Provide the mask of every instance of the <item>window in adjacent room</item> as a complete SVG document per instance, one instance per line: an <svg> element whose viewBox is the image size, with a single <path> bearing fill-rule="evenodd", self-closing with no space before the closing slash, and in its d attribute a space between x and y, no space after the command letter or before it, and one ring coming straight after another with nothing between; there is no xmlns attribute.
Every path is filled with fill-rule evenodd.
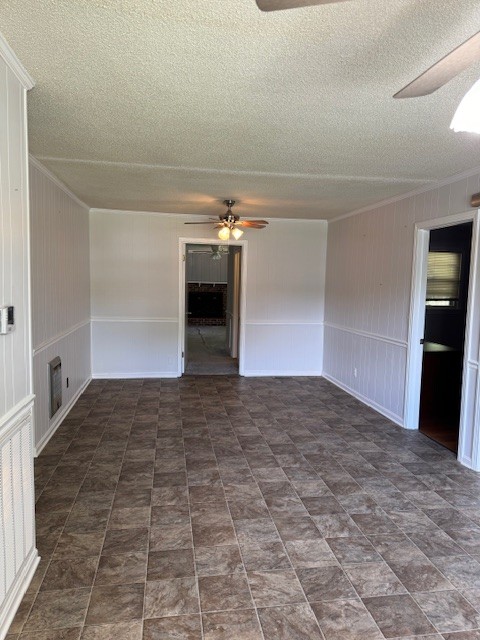
<svg viewBox="0 0 480 640"><path fill-rule="evenodd" d="M453 252L436 251L428 253L427 289L426 302L427 307L439 307L458 308L460 291L461 262L462 254Z"/></svg>

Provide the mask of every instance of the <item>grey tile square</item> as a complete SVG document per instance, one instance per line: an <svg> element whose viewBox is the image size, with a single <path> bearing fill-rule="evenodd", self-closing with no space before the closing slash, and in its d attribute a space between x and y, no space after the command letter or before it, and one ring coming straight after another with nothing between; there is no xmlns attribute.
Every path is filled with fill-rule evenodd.
<svg viewBox="0 0 480 640"><path fill-rule="evenodd" d="M96 586L93 588L86 619L86 624L90 625L109 624L113 624L118 622L135 620L143 617L144 584L132 584L128 585L122 584L123 585L105 586Z"/></svg>
<svg viewBox="0 0 480 640"><path fill-rule="evenodd" d="M257 616L254 610L247 610L207 613L202 616L203 622L204 640L263 640L263 638Z"/></svg>
<svg viewBox="0 0 480 640"><path fill-rule="evenodd" d="M147 559L147 555L144 551L139 553L101 556L99 561L98 568L95 579L95 585L98 586L142 583L146 580Z"/></svg>
<svg viewBox="0 0 480 640"><path fill-rule="evenodd" d="M344 564L349 563L361 563L378 562L382 560L381 556L377 552L367 538L363 536L356 536L354 537L328 538L327 542L340 563Z"/></svg>
<svg viewBox="0 0 480 640"><path fill-rule="evenodd" d="M392 638L434 634L436 630L429 621L420 608L410 595L398 595L363 598L364 604L386 638Z"/></svg>
<svg viewBox="0 0 480 640"><path fill-rule="evenodd" d="M295 540L286 542L285 545L288 555L295 569L338 565L338 561L325 540L321 539L315 540Z"/></svg>
<svg viewBox="0 0 480 640"><path fill-rule="evenodd" d="M192 548L193 544L191 527L188 522L187 524L181 524L165 525L157 527L151 527L149 534L149 547L150 551L163 551L167 550Z"/></svg>
<svg viewBox="0 0 480 640"><path fill-rule="evenodd" d="M267 543L270 542L280 542L280 538L274 523L272 519L268 518L263 519L241 520L236 520L234 524L239 543L242 545Z"/></svg>
<svg viewBox="0 0 480 640"><path fill-rule="evenodd" d="M262 571L286 569L290 569L291 565L283 544L280 542L267 542L258 544L250 543L241 546L241 550L244 564L247 571Z"/></svg>
<svg viewBox="0 0 480 640"><path fill-rule="evenodd" d="M40 588L42 591L49 590L72 589L92 586L98 562L97 556L93 557L52 560L49 566Z"/></svg>
<svg viewBox="0 0 480 640"><path fill-rule="evenodd" d="M375 622L361 601L357 600L337 600L329 602L313 603L312 608L321 629L326 640L383 640L384 637L378 628Z"/></svg>
<svg viewBox="0 0 480 640"><path fill-rule="evenodd" d="M406 589L387 564L383 562L357 565L352 565L345 568L346 573L360 597L391 595L406 593Z"/></svg>
<svg viewBox="0 0 480 640"><path fill-rule="evenodd" d="M265 640L323 640L317 621L309 605L305 604L289 605L288 606L259 609L258 613Z"/></svg>
<svg viewBox="0 0 480 640"><path fill-rule="evenodd" d="M102 551L102 555L117 555L125 553L139 553L146 552L148 547L148 528L141 528L139 529L111 529L107 531Z"/></svg>
<svg viewBox="0 0 480 640"><path fill-rule="evenodd" d="M193 577L195 574L195 569L192 549L174 549L176 550L155 551L151 551L148 556L147 580L152 581L176 578Z"/></svg>
<svg viewBox="0 0 480 640"><path fill-rule="evenodd" d="M192 577L162 580L158 581L147 582L145 589L145 603L144 618L158 618L170 616L177 616L185 614L199 613L199 603L196 579Z"/></svg>
<svg viewBox="0 0 480 640"><path fill-rule="evenodd" d="M254 601L257 607L270 607L305 602L305 597L301 586L294 571L262 571L248 573L248 580Z"/></svg>
<svg viewBox="0 0 480 640"><path fill-rule="evenodd" d="M417 593L414 597L433 625L441 632L465 631L471 629L476 629L480 627L480 613L456 591L443 591L434 593Z"/></svg>
<svg viewBox="0 0 480 640"><path fill-rule="evenodd" d="M297 573L307 598L309 602L319 602L342 599L357 598L356 594L344 571L339 566L328 566L313 568L299 569Z"/></svg>
<svg viewBox="0 0 480 640"><path fill-rule="evenodd" d="M136 621L119 623L115 624L86 626L83 629L81 640L113 640L117 638L123 640L142 640L142 621Z"/></svg>
<svg viewBox="0 0 480 640"><path fill-rule="evenodd" d="M246 576L241 574L230 574L232 575L212 576L205 576L198 579L201 606L202 612L249 608L253 607L247 580Z"/></svg>
<svg viewBox="0 0 480 640"><path fill-rule="evenodd" d="M214 575L224 575L244 572L244 568L238 545L226 545L228 546L195 547L195 563L198 576Z"/></svg>
<svg viewBox="0 0 480 640"><path fill-rule="evenodd" d="M75 627L83 624L90 597L90 589L70 589L72 590L52 591L45 591L38 594L23 628L23 632L42 632L48 629L54 629Z"/></svg>
<svg viewBox="0 0 480 640"><path fill-rule="evenodd" d="M199 615L191 615L186 615L148 619L144 621L143 640L202 640L201 623Z"/></svg>

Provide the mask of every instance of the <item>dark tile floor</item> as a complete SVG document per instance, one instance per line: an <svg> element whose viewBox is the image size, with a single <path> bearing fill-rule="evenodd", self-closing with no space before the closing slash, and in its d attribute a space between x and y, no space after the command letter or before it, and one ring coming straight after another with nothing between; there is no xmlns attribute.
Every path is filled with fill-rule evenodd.
<svg viewBox="0 0 480 640"><path fill-rule="evenodd" d="M429 640L480 640L480 477L457 464L453 455L421 434L403 430L319 378L247 379L235 377L186 377L180 380L98 381L91 384L36 462L38 541L42 561L10 631L9 640L268 640L379 640L386 638Z"/></svg>

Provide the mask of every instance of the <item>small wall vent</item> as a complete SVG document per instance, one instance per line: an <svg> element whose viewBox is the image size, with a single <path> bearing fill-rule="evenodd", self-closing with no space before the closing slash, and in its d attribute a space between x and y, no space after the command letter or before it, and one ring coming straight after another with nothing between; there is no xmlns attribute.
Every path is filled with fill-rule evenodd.
<svg viewBox="0 0 480 640"><path fill-rule="evenodd" d="M49 364L50 402L50 419L54 416L62 404L62 377L61 360L59 356L50 361Z"/></svg>

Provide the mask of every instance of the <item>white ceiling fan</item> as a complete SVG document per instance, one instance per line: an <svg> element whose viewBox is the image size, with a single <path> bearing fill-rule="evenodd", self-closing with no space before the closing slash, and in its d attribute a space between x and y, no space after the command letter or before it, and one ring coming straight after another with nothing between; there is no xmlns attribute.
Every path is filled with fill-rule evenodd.
<svg viewBox="0 0 480 640"><path fill-rule="evenodd" d="M395 94L394 98L407 98L423 96L434 92L475 62L480 60L480 31L479 31L457 47ZM258 7L263 11L274 11L343 2L347 0L256 0Z"/></svg>

